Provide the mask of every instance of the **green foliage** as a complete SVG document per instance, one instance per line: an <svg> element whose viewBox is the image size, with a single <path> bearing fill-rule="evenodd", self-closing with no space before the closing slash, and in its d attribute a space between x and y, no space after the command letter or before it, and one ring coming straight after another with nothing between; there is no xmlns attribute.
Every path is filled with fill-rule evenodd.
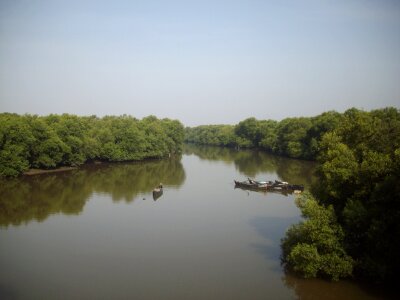
<svg viewBox="0 0 400 300"><path fill-rule="evenodd" d="M29 125L24 117L13 114L9 114L5 113L0 115L0 176L16 176L29 168L29 150L34 142L34 138L30 130Z"/></svg>
<svg viewBox="0 0 400 300"><path fill-rule="evenodd" d="M6 145L0 152L0 176L12 176L14 177L25 171L29 168L29 163L27 159L26 149L22 146L16 145Z"/></svg>
<svg viewBox="0 0 400 300"><path fill-rule="evenodd" d="M312 123L310 118L289 118L281 121L278 126L277 131L277 137L279 142L277 149L278 153L282 155L287 155L294 158L300 158L304 156L303 153L304 152L303 145L304 145L303 140L305 140L308 131L311 127Z"/></svg>
<svg viewBox="0 0 400 300"><path fill-rule="evenodd" d="M289 228L285 237L282 241L283 261L292 269L307 278L321 276L328 277L333 280L337 280L342 277L351 276L353 267L353 260L346 253L343 246L343 242L344 234L341 227L337 222L334 211L332 206L326 207L319 205L317 201L308 194L304 194L296 199L296 203L300 208L305 219L303 222L293 225Z"/></svg>
<svg viewBox="0 0 400 300"><path fill-rule="evenodd" d="M320 268L321 260L320 256L317 249L314 245L303 243L298 243L292 249L287 257L287 262L293 266L294 271L302 274L306 278L315 278Z"/></svg>
<svg viewBox="0 0 400 300"><path fill-rule="evenodd" d="M295 158L314 159L319 151L320 141L325 133L334 129L340 122L342 115L336 112L327 112L312 118L288 118L279 122L271 120L258 120L254 118L249 118L240 122L236 126L228 125L204 125L192 128L185 128L185 141L189 143L195 143L205 145L226 146L230 147L251 148L260 148L272 153Z"/></svg>
<svg viewBox="0 0 400 300"><path fill-rule="evenodd" d="M246 140L242 140L236 136L234 130L234 126L228 125L205 125L192 128L186 127L185 132L184 140L189 143L195 143L204 145L223 146L237 147L239 144L244 145L250 143Z"/></svg>
<svg viewBox="0 0 400 300"><path fill-rule="evenodd" d="M400 266L400 260L398 254L400 250L400 243L398 238L400 234L400 189L399 185L400 179L399 157L400 149L400 112L392 107L380 110L376 110L369 113L355 109L351 109L345 112L341 123L334 131L325 135L322 140L320 153L318 159L319 163L318 172L319 181L314 188L314 193L324 204L333 205L345 233L345 242L347 251L356 261L355 274L376 281L389 281L395 278L397 270Z"/></svg>
<svg viewBox="0 0 400 300"><path fill-rule="evenodd" d="M59 115L51 115L44 117L26 115L22 116L5 113L0 115L0 176L16 176L30 168L54 168L62 165L77 166L82 164L89 160L125 161L164 157L172 153L179 153L182 148L184 133L183 125L179 121L166 119L160 120L153 116L138 120L129 116L96 118L96 116L82 117L67 114Z"/></svg>
<svg viewBox="0 0 400 300"><path fill-rule="evenodd" d="M302 141L304 144L304 149L303 158L312 159L316 158L320 150L320 144L323 137L325 133L330 132L337 128L343 118L342 114L334 111L329 111L315 117L311 118L311 126L308 130L306 136Z"/></svg>
<svg viewBox="0 0 400 300"><path fill-rule="evenodd" d="M163 129L166 136L165 138L169 153L180 152L182 152L183 142L184 140L185 130L183 126L179 121L166 118L161 120L161 126Z"/></svg>
<svg viewBox="0 0 400 300"><path fill-rule="evenodd" d="M38 168L53 168L62 162L63 156L65 152L69 150L68 146L62 141L54 130L43 119L36 116L25 116L30 127L30 130L34 138L34 142L32 144L30 148L30 163L31 167Z"/></svg>
<svg viewBox="0 0 400 300"><path fill-rule="evenodd" d="M249 118L245 120L240 122L239 123L239 124L235 126L235 134L241 139L249 141L249 146L256 147L257 147L262 137L262 133L261 129L260 122L254 118Z"/></svg>

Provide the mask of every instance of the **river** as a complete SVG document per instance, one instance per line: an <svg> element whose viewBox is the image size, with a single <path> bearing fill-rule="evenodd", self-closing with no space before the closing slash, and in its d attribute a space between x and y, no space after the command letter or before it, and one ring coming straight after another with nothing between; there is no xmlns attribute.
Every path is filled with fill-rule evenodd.
<svg viewBox="0 0 400 300"><path fill-rule="evenodd" d="M0 181L0 299L231 299L382 299L380 294L347 281L333 283L320 280L305 280L284 272L280 262L280 240L289 226L301 220L299 209L294 205L294 195L254 192L234 188L233 179L244 180L249 177L261 180L280 179L309 187L313 179L314 163L272 156L262 152L187 145L182 156L167 159L135 163L91 164L69 172L46 174ZM153 200L152 190L160 183L164 184L164 191L160 198Z"/></svg>

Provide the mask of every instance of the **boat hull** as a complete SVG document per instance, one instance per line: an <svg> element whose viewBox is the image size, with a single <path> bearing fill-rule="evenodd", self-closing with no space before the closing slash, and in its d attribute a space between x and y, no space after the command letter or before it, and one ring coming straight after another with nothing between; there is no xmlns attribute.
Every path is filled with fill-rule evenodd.
<svg viewBox="0 0 400 300"><path fill-rule="evenodd" d="M154 189L153 192L153 200L155 201L163 195L163 189L162 189L156 188L158 189Z"/></svg>
<svg viewBox="0 0 400 300"><path fill-rule="evenodd" d="M263 191L270 191L284 193L286 194L291 193L299 193L303 191L304 187L300 185L290 184L286 182L278 181L273 182L271 181L262 182L249 179L248 181L238 181L234 180L235 186L243 189Z"/></svg>
<svg viewBox="0 0 400 300"><path fill-rule="evenodd" d="M254 190L260 190L265 191L268 189L268 185L266 184L261 184L246 182L248 181L243 182L237 181L235 179L235 187L239 187Z"/></svg>

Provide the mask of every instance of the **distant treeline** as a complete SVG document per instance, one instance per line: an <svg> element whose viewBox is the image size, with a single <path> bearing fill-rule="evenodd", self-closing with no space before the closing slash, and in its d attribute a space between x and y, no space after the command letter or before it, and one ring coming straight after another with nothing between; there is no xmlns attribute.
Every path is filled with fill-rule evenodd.
<svg viewBox="0 0 400 300"><path fill-rule="evenodd" d="M101 118L94 116L83 117L69 114L41 116L33 115L22 115L3 113L0 116L0 176L16 176L31 168L37 168L48 169L60 166L78 166L89 160L116 161L127 161L140 160L148 158L160 158L172 153L181 151L184 137L184 127L178 120L160 119L153 116L146 117L141 120L126 115L120 116L108 116Z"/></svg>
<svg viewBox="0 0 400 300"><path fill-rule="evenodd" d="M254 118L249 118L240 122L236 125L204 125L190 128L190 127L185 128L185 142L206 145L246 148L261 148L271 153L296 158L307 159L311 160L315 159L318 152L322 135L338 126L343 119L344 115L334 111L329 111L315 117L309 117L287 118L279 122L272 120L258 120Z"/></svg>
<svg viewBox="0 0 400 300"><path fill-rule="evenodd" d="M282 241L282 259L287 267L307 277L326 277L336 279L353 275L358 278L362 278L377 282L395 283L400 264L400 111L395 108L385 108L368 112L352 108L343 113L329 112L310 118L289 118L278 122L269 120L261 121L252 118L244 120L235 126L225 125L214 125L186 128L186 141L195 143L237 147L255 147L264 149L270 152L291 157L318 160L317 178L312 188L312 195L307 194L296 200L306 220L289 228L285 237Z"/></svg>

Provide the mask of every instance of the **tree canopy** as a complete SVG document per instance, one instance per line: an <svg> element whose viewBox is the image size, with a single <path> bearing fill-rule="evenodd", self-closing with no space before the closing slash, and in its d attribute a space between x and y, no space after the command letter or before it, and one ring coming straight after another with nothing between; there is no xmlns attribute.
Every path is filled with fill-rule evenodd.
<svg viewBox="0 0 400 300"><path fill-rule="evenodd" d="M332 111L321 114L315 117L287 118L279 122L272 120L258 120L254 118L249 118L242 121L235 125L204 125L191 128L185 128L185 141L189 143L194 143L198 144L245 148L259 148L274 154L296 158L314 160L318 152L322 136L336 127L343 116L336 112Z"/></svg>
<svg viewBox="0 0 400 300"><path fill-rule="evenodd" d="M126 115L120 116L108 116L101 118L95 116L83 117L68 114L43 116L31 115L22 115L3 113L0 117L0 176L16 176L31 168L37 168L48 169L60 166L78 166L89 160L120 161L140 160L148 158L160 158L175 152L181 152L184 135L184 127L178 120L160 119L153 116L146 117L141 120Z"/></svg>
<svg viewBox="0 0 400 300"><path fill-rule="evenodd" d="M345 243L347 251L356 261L356 272L362 276L378 281L388 281L393 280L400 265L399 253L400 248L400 188L398 184L400 180L400 112L393 107L369 112L352 109L345 112L343 120L337 128L323 137L318 158L318 181L314 187L313 192L320 202L326 205L332 205L345 232Z"/></svg>
<svg viewBox="0 0 400 300"><path fill-rule="evenodd" d="M400 170L400 111L394 108L387 108L367 112L352 108L346 111L341 117L341 121L324 134L319 142L317 178L311 189L322 211L313 213L307 222L312 222L312 215L317 218L326 213L334 214L341 229L334 234L343 252L338 257L346 258L348 254L352 258L355 275L375 282L391 282L395 280L397 271L400 266L400 240ZM310 236L302 231L307 223L302 223L289 229L282 243L284 261L295 270L307 276L315 276L322 271L319 268L320 251L314 240L310 241ZM319 231L323 226L315 227L317 235L324 236ZM351 274L347 271L337 275L340 277ZM343 268L332 267L335 272ZM299 206L303 212L304 205ZM329 227L334 229L336 224ZM349 264L350 260L345 259Z"/></svg>
<svg viewBox="0 0 400 300"><path fill-rule="evenodd" d="M283 257L284 261L296 271L300 273L305 277L315 277L318 275L336 280L342 277L351 276L353 268L353 260L346 252L343 246L344 233L341 226L338 223L332 206L325 207L321 205L310 195L305 194L297 198L296 202L306 220L298 224L292 225L288 230L286 236L282 241Z"/></svg>

